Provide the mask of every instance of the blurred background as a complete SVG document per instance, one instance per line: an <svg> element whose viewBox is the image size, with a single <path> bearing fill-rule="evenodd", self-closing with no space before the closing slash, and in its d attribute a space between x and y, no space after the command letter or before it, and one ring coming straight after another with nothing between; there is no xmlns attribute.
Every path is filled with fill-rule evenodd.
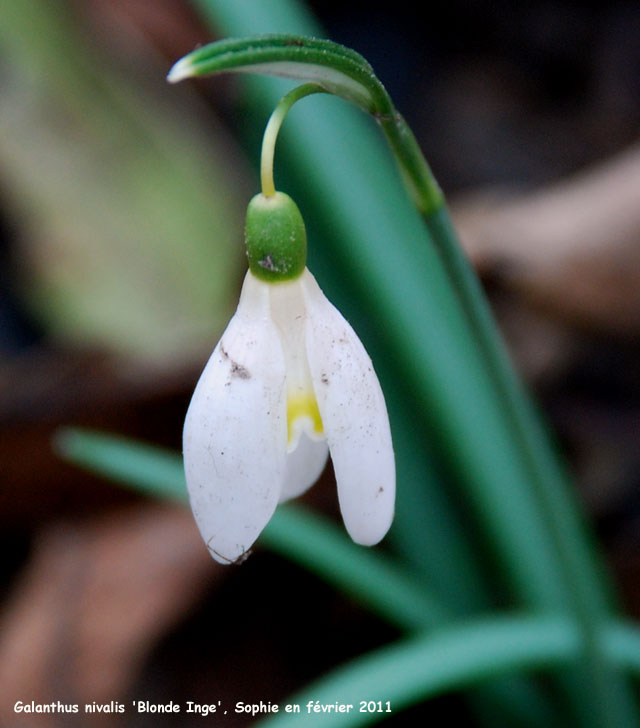
<svg viewBox="0 0 640 728"><path fill-rule="evenodd" d="M179 450L184 413L199 373L234 308L245 267L242 234L246 202L257 190L257 144L267 118L246 113L238 77L229 76L168 86L163 78L174 61L197 46L220 37L189 0L28 0L6 0L0 22L0 496L2 595L0 614L0 709L17 725L14 701L81 703L119 701L278 702L324 671L393 637L394 631L296 566L259 549L241 569L222 569L209 558L187 509L148 500L64 464L55 454L51 440L59 426L102 428ZM365 55L413 129L449 201L462 241L481 276L519 371L534 391L567 458L628 612L640 617L640 243L640 8L633 2L534 1L515 11L509 2L432 2L429 24L420 19L417 4L368 2L366 13L340 2L307 2L328 36ZM84 717L84 726L156 726L157 717L129 713ZM305 499L331 515L337 513L330 471ZM420 709L423 715L465 715L465 706L451 697ZM74 716L30 716L22 725L74 726ZM164 716L161 725L189 726L189 716ZM250 724L246 715L227 715L229 728ZM411 724L415 710L391 719L393 725Z"/></svg>

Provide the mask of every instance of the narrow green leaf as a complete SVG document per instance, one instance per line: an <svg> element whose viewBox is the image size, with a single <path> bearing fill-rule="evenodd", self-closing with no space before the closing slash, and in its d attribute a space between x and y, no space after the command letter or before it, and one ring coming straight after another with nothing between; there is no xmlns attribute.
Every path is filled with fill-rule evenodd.
<svg viewBox="0 0 640 728"><path fill-rule="evenodd" d="M483 624L469 632L467 628L449 629L432 637L422 637L356 661L354 676L349 665L320 684L328 703L343 700L360 700L362 695L375 696L378 682L386 687L388 674L394 675L393 685L377 699L393 700L395 710L441 690L465 687L481 677L521 668L553 661L566 645L568 634L546 654L544 646L557 628L557 620L542 619L544 636L537 635L538 625L532 624L522 633L517 625L497 623L497 633ZM433 626L445 616L437 601L381 555L353 545L331 523L290 505L280 509L264 533L263 542L272 549L295 561L361 601L379 615L403 629L422 629ZM94 432L68 429L58 431L55 441L56 450L65 458L92 471L156 496L185 501L186 493L181 457L160 448ZM603 641L612 659L640 674L640 629L620 623L613 629L603 630ZM512 683L510 692L505 693L506 683L495 683L486 695L515 711L515 697L528 701L533 698L523 683ZM404 682L395 671L414 664L416 659L425 660L428 680L416 686L416 675L408 673L410 679ZM541 652L527 652L529 644L535 644ZM508 650L502 655L500 644L501 636ZM313 699L323 700L322 693L313 691ZM430 668L430 660L439 665L435 673ZM537 701L531 704L531 711L540 709ZM509 649L515 639L518 647L510 653ZM333 686L337 680L342 693ZM552 725L548 716L544 725Z"/></svg>
<svg viewBox="0 0 640 728"><path fill-rule="evenodd" d="M433 696L467 687L478 682L510 673L559 667L577 659L580 649L579 631L566 619L550 617L499 617L477 621L429 635L420 635L378 650L355 660L322 678L299 693L287 699L286 703L300 705L300 714L281 712L260 722L260 728L288 728L303 724L317 725L323 728L352 728L377 722L391 715L386 709L389 701L392 714ZM312 711L315 704L320 706L353 705L349 712ZM371 713L367 707L371 701L375 704ZM361 701L365 701L365 710L360 711ZM378 702L383 710L378 711Z"/></svg>
<svg viewBox="0 0 640 728"><path fill-rule="evenodd" d="M402 629L408 630L432 627L443 619L444 613L437 600L418 582L414 582L391 561L379 553L355 545L337 528L318 516L310 514L303 509L290 504L279 508L262 535L260 543L298 563L344 592L353 596L383 618ZM72 429L59 431L55 440L55 448L66 459L97 473L151 495L186 501L187 494L181 457L157 447L99 433Z"/></svg>
<svg viewBox="0 0 640 728"><path fill-rule="evenodd" d="M389 98L367 61L354 51L331 41L291 35L268 35L248 38L224 40L209 44L192 52L177 62L166 77L171 82L177 82L189 77L202 76L227 71L247 72L278 76L317 84L329 92L354 103L370 113L387 113L390 109Z"/></svg>
<svg viewBox="0 0 640 728"><path fill-rule="evenodd" d="M261 541L264 545L303 566L343 592L354 596L371 610L402 630L421 630L434 627L445 619L445 612L435 598L427 590L378 550L371 551L363 547L357 547L346 538L339 528L320 517L291 504L279 508L274 517L262 534Z"/></svg>
<svg viewBox="0 0 640 728"><path fill-rule="evenodd" d="M53 443L55 451L63 458L92 472L151 496L184 502L188 499L182 458L177 454L149 444L136 442L127 438L82 429L64 428L56 432Z"/></svg>
<svg viewBox="0 0 640 728"><path fill-rule="evenodd" d="M303 723L328 728L348 728L375 723L388 717L387 701L393 714L426 699L508 674L547 669L555 670L577 663L582 653L580 630L575 623L562 617L546 616L500 616L442 630L434 634L419 635L380 649L339 668L285 701L290 705L300 705L300 713L281 712L260 722L260 728L289 728ZM604 650L608 658L619 669L631 669L640 675L640 629L621 621L612 621L603 625L601 635ZM314 710L314 706L350 705L354 705L350 712ZM361 700L366 708L361 712Z"/></svg>

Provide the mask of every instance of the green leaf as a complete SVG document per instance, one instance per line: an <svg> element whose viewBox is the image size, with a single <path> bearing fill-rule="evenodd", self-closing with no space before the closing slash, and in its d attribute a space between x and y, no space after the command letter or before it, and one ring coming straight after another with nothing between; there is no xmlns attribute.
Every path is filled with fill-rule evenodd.
<svg viewBox="0 0 640 728"><path fill-rule="evenodd" d="M183 502L188 499L182 458L177 454L146 443L140 443L127 438L86 430L71 428L63 428L56 432L53 443L55 451L63 458L94 473L101 475L128 487L157 498L166 498Z"/></svg>
<svg viewBox="0 0 640 728"><path fill-rule="evenodd" d="M190 77L207 75L228 71L259 73L315 83L327 91L355 104L370 113L387 113L391 110L389 97L367 61L356 52L331 41L299 36L274 34L257 37L224 40L209 44L192 52L177 62L169 72L167 79L174 83Z"/></svg>
<svg viewBox="0 0 640 728"><path fill-rule="evenodd" d="M576 659L580 648L579 632L569 621L552 617L496 617L442 630L435 634L415 636L363 656L334 671L287 699L287 703L301 705L301 714L281 712L260 722L261 728L289 728L302 723L330 728L348 728L375 723L389 716L386 710L388 700L393 714L433 696L467 687L487 679L511 673L561 666ZM354 708L349 712L306 712L306 706L317 701L320 705L351 704ZM382 703L382 711L360 711L360 701Z"/></svg>
<svg viewBox="0 0 640 728"><path fill-rule="evenodd" d="M339 529L320 517L290 504L279 508L262 535L260 543L296 562L369 607L375 613L403 630L424 629L441 621L445 613L427 589L411 579L390 560L378 553L355 545ZM60 430L55 439L55 448L62 457L97 473L153 496L187 501L187 494L181 457L160 448L118 437L76 429Z"/></svg>
<svg viewBox="0 0 640 728"><path fill-rule="evenodd" d="M434 635L405 642L361 659L335 673L305 694L327 702L360 700L364 694L370 699L393 700L395 710L444 690L456 689L501 672L549 664L562 656L568 643L580 639L568 621L550 619L515 621L503 618L469 627L447 628ZM353 545L333 524L289 504L279 509L262 536L262 543L291 559L357 599L381 616L402 629L421 631L442 621L446 615L433 597L381 554ZM181 457L160 448L94 432L67 429L58 431L55 441L56 448L63 457L90 470L157 497L187 500ZM604 649L613 661L640 674L640 631L633 626L617 623L601 633ZM493 684L485 696L514 710L516 698L528 702L533 697L522 682ZM537 715L538 703L530 705L532 716ZM421 671L401 672L415 666L417 661ZM545 715L544 724L551 725L551 718ZM385 689L375 698L380 685ZM371 719L379 714L366 714Z"/></svg>
<svg viewBox="0 0 640 728"><path fill-rule="evenodd" d="M377 722L423 700L508 674L570 666L580 660L582 649L579 627L563 617L515 615L489 618L442 630L434 634L416 636L383 648L359 658L325 676L299 693L287 699L286 703L300 705L301 713L281 712L260 722L260 728L292 728L302 723L330 728L352 728ZM640 633L637 628L624 622L612 621L605 624L602 630L603 651L618 668L631 668L640 674ZM315 704L321 706L354 705L350 712L312 711ZM633 644L633 649L626 650L624 644ZM387 702L392 710L387 713ZM365 705L361 712L361 700Z"/></svg>

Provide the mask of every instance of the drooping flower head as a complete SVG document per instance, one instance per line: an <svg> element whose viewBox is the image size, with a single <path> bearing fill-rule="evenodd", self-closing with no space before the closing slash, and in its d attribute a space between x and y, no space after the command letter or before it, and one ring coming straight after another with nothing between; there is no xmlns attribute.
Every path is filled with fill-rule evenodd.
<svg viewBox="0 0 640 728"><path fill-rule="evenodd" d="M248 551L270 519L278 503L301 494L319 478L330 452L336 477L340 507L346 528L355 543L372 546L386 534L393 517L395 490L395 463L385 401L371 361L353 329L324 295L306 266L306 236L301 214L291 198L278 192L268 196L260 194L252 199L247 213L246 236L249 265L237 309L201 375L188 410L184 430L184 461L190 500L199 529L213 557L222 564L236 562Z"/></svg>

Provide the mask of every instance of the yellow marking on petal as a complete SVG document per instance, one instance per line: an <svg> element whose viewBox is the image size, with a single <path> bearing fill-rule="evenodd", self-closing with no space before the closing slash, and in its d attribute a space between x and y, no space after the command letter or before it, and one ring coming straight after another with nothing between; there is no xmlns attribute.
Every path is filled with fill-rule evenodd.
<svg viewBox="0 0 640 728"><path fill-rule="evenodd" d="M294 425L298 420L306 419L311 426L311 430L308 434L319 438L324 436L324 432L323 425L315 395L312 393L303 392L287 396L287 413L288 445L292 445L291 444L296 432Z"/></svg>

